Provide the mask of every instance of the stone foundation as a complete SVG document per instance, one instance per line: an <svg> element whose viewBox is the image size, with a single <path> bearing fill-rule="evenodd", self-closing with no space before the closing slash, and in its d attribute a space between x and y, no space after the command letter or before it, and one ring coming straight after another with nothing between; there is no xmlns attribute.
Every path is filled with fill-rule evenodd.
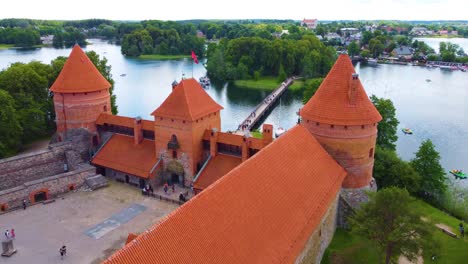
<svg viewBox="0 0 468 264"><path fill-rule="evenodd" d="M338 201L339 195L338 193L333 201L330 205L327 211L322 219L321 223L317 226L307 242L304 249L301 253L296 259L295 264L311 264L320 263L324 252L330 243L334 235L336 228L336 222L338 207Z"/></svg>
<svg viewBox="0 0 468 264"><path fill-rule="evenodd" d="M362 203L368 202L369 198L366 192L373 192L377 191L377 186L373 177L371 183L367 186L357 189L342 189L340 193L339 201L337 222L339 227L347 229L349 228L348 218L355 210L359 208Z"/></svg>

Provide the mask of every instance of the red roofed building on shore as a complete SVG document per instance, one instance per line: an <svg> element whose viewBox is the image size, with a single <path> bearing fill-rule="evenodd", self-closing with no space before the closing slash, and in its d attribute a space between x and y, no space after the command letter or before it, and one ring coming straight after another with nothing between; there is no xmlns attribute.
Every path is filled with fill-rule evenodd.
<svg viewBox="0 0 468 264"><path fill-rule="evenodd" d="M301 122L276 140L272 136L273 127L265 123L262 128L262 139L221 131L220 107L194 79L184 79L179 83L174 83L172 92L152 114L154 120L111 115L110 110L109 86L79 47L75 46L59 77L52 87L57 115L57 131L60 135L70 129L83 128L98 135L99 147L91 161L98 171L110 178L143 188L148 185L157 186L167 183L193 187L195 196L147 231L138 235L130 234L125 246L104 262L109 264L146 263L320 263L324 251L332 239L336 226L346 226L346 216L366 198L365 190L375 190L372 174L378 121L382 118L369 100L347 55L341 55L315 94L300 112Z"/></svg>
<svg viewBox="0 0 468 264"><path fill-rule="evenodd" d="M92 132L96 132L96 120L101 113L111 113L110 92L111 84L102 76L98 70L80 47L75 44L71 53L58 77L49 90L55 94L53 98L56 117L57 132L59 141L64 140L64 134L68 129L85 128Z"/></svg>

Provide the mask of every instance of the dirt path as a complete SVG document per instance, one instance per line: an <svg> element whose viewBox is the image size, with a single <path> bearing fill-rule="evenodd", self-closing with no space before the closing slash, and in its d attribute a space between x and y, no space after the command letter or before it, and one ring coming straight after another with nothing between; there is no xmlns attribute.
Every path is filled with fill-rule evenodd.
<svg viewBox="0 0 468 264"><path fill-rule="evenodd" d="M409 261L406 257L402 256L399 257L398 263L401 264L423 264L424 262L422 256L420 256L422 255L418 256L417 260L413 262Z"/></svg>
<svg viewBox="0 0 468 264"><path fill-rule="evenodd" d="M29 153L40 150L45 149L48 147L50 140L50 138L45 138L33 142L25 146L24 147L22 151L17 154L24 154Z"/></svg>
<svg viewBox="0 0 468 264"><path fill-rule="evenodd" d="M453 233L455 233L450 226L444 225L446 224L438 223L440 224L436 224L435 226L442 229L445 229Z"/></svg>

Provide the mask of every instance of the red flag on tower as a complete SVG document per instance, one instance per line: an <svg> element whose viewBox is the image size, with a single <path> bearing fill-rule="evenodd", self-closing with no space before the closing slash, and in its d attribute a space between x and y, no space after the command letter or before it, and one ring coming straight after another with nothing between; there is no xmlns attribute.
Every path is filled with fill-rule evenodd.
<svg viewBox="0 0 468 264"><path fill-rule="evenodd" d="M198 60L196 55L192 49L192 53L191 56L195 63L198 64Z"/></svg>

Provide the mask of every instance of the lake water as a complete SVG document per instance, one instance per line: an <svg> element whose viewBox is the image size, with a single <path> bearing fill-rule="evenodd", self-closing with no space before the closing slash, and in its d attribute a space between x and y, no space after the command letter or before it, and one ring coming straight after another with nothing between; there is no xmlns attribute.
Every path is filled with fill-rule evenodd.
<svg viewBox="0 0 468 264"><path fill-rule="evenodd" d="M369 96L373 94L391 99L395 105L400 123L398 135L397 150L400 156L407 160L412 158L423 140L432 139L442 157L442 164L445 169L462 169L468 172L468 73L457 71L453 72L414 66L388 65L380 65L376 67L368 67L357 64L356 69ZM198 78L205 75L206 71L201 63L193 65L191 60L149 61L125 58L120 52L120 47L97 40L90 40L94 43L85 48L108 58L115 81L115 92L120 115L133 117L140 116L147 119L151 119L150 113L159 106L171 91L171 83L175 80L180 80L183 73L187 77L191 77L193 68L193 77ZM258 90L242 89L228 85L214 84L207 91L211 97L225 108L221 112L223 131L236 129L238 125L269 92ZM302 105L302 93L286 92L280 103L272 112L265 122L270 123L277 127L291 128L298 121L296 113ZM9 64L17 61L26 62L37 60L48 63L57 56L69 56L70 49L41 48L32 50L0 50L0 68L6 68ZM414 135L404 135L400 129L405 127L409 127L414 131ZM428 78L432 82L425 82Z"/></svg>

